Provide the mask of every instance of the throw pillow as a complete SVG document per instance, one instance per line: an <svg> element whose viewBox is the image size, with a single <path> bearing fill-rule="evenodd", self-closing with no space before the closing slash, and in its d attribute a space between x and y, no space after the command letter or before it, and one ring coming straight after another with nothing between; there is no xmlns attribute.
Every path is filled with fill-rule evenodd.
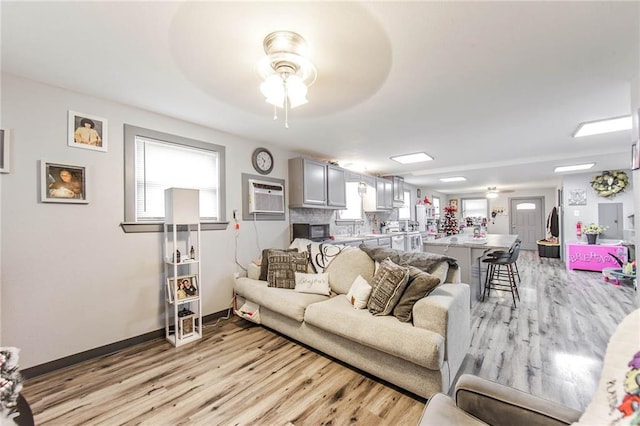
<svg viewBox="0 0 640 426"><path fill-rule="evenodd" d="M271 287L291 289L295 289L295 272L306 272L307 266L307 258L305 253L289 252L276 252L268 256L269 261L267 277L268 286Z"/></svg>
<svg viewBox="0 0 640 426"><path fill-rule="evenodd" d="M280 252L298 252L297 247L292 249L264 249L262 252L259 280L267 281L268 265L269 261L268 260L269 255L273 253Z"/></svg>
<svg viewBox="0 0 640 426"><path fill-rule="evenodd" d="M372 280L372 285L373 289L367 304L369 311L375 315L389 315L399 300L404 290L408 280L409 274L408 268L402 267L394 263L388 258L381 262L378 270L375 274Z"/></svg>
<svg viewBox="0 0 640 426"><path fill-rule="evenodd" d="M370 296L372 291L371 285L360 275L358 275L352 284L346 296L349 301L354 309L365 309Z"/></svg>
<svg viewBox="0 0 640 426"><path fill-rule="evenodd" d="M410 252L382 247L367 246L363 244L359 247L364 251L375 261L382 261L388 257L395 263L402 266L414 266L426 272L433 274L435 270L445 261L448 265L447 269L457 269L458 267L456 259L447 256L426 252Z"/></svg>
<svg viewBox="0 0 640 426"><path fill-rule="evenodd" d="M424 297L440 284L441 280L439 278L432 275L412 266L409 266L409 279L405 290L393 311L394 316L403 322L409 322L412 318L412 308L417 301Z"/></svg>
<svg viewBox="0 0 640 426"><path fill-rule="evenodd" d="M338 294L346 294L358 275L362 275L364 279L370 282L374 274L373 262L369 256L361 250L355 247L346 247L334 258L324 272L329 273L329 281L331 289Z"/></svg>
<svg viewBox="0 0 640 426"><path fill-rule="evenodd" d="M309 259L313 272L318 273L324 273L326 269L331 262L346 246L323 243L318 243L314 242L309 244L307 250L309 254Z"/></svg>
<svg viewBox="0 0 640 426"><path fill-rule="evenodd" d="M314 274L295 272L295 286L294 291L304 293L320 294L328 296L330 295L329 278L328 274Z"/></svg>

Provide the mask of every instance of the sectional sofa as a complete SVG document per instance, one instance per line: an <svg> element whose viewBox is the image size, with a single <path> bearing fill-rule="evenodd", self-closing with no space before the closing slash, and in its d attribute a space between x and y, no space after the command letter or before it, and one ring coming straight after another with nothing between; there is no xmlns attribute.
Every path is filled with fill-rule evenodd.
<svg viewBox="0 0 640 426"><path fill-rule="evenodd" d="M471 338L469 285L459 282L459 271L446 260L430 264L431 273L439 277L442 282L425 297L418 300L412 308L412 321L402 322L392 315L375 316L366 309L354 309L346 295L358 275L370 282L374 275L376 263L366 251L368 247L363 246L342 251L334 257L322 272L328 274L331 295L301 293L290 289L269 287L268 282L259 279L259 267L251 266L246 277L235 277L236 314L274 330L361 370L425 398L439 392L447 392L467 352ZM415 264L428 254L413 253L407 261ZM395 258L399 265L403 262L398 251Z"/></svg>

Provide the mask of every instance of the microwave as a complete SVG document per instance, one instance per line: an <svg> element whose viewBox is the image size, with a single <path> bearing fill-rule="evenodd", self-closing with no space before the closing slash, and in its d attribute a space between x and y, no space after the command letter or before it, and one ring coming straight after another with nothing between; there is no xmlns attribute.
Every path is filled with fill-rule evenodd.
<svg viewBox="0 0 640 426"><path fill-rule="evenodd" d="M292 224L293 230L293 234L292 239L301 238L307 239L313 241L319 241L328 240L330 236L329 224L319 224L297 223Z"/></svg>

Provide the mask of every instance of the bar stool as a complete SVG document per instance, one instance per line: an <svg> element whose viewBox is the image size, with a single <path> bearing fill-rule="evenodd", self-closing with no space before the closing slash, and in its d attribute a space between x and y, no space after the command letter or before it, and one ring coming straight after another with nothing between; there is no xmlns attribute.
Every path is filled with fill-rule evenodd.
<svg viewBox="0 0 640 426"><path fill-rule="evenodd" d="M482 301L484 301L485 295L489 296L491 288L498 291L510 291L512 296L514 307L517 307L516 300L516 296L520 301L518 289L516 283L516 277L514 265L519 257L520 247L520 242L516 242L511 250L509 255L504 255L500 257L494 257L482 260L488 265Z"/></svg>
<svg viewBox="0 0 640 426"><path fill-rule="evenodd" d="M497 250L487 253L486 256L492 258L496 258L506 256L510 256L512 253L514 249L515 245L514 244L509 251L499 250ZM516 270L516 275L518 278L518 282L522 283L521 282L521 279L518 268L517 263L518 262L514 262L515 272ZM514 242L516 243L520 243L523 241L519 239L518 239Z"/></svg>

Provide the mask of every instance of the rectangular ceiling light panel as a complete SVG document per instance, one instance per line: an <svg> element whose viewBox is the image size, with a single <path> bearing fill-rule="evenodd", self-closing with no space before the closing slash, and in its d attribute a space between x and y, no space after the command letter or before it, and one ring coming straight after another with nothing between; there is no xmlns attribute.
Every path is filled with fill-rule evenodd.
<svg viewBox="0 0 640 426"><path fill-rule="evenodd" d="M576 131L573 136L574 138L592 135L608 133L625 130L628 130L632 128L632 120L630 115L628 116L618 117L590 122L580 123Z"/></svg>
<svg viewBox="0 0 640 426"><path fill-rule="evenodd" d="M425 153L421 152L419 153L410 154L391 157L391 159L398 162L402 164L409 164L430 161L434 159Z"/></svg>
<svg viewBox="0 0 640 426"><path fill-rule="evenodd" d="M585 164L572 165L564 166L559 166L554 169L554 172L558 173L563 172L585 170L592 168L595 164L596 163L589 163Z"/></svg>
<svg viewBox="0 0 640 426"><path fill-rule="evenodd" d="M466 181L466 178L461 176L457 177L441 178L439 180L443 182L457 182Z"/></svg>

